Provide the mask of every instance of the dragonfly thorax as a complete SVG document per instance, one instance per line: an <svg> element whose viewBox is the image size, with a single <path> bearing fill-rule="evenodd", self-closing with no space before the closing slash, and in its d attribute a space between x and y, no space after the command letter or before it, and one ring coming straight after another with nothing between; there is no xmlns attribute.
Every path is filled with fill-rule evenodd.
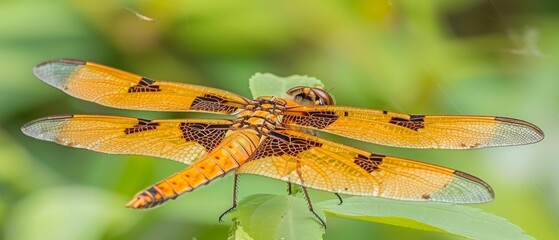
<svg viewBox="0 0 559 240"><path fill-rule="evenodd" d="M273 97L269 97L260 97L253 101L245 107L246 108L237 115L239 116L235 121L235 127L240 128L247 128L256 130L259 134L266 135L271 131L278 129L284 129L284 126L282 122L283 112L287 107L296 103L292 101L281 98Z"/></svg>

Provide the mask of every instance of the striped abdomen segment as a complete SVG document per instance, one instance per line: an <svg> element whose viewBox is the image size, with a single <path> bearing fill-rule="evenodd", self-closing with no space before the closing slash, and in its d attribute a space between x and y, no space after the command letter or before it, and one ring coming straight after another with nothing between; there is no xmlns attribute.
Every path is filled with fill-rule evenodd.
<svg viewBox="0 0 559 240"><path fill-rule="evenodd" d="M236 169L245 162L248 157L254 152L260 141L260 138L256 132L252 130L242 130L234 132L225 138L222 143L204 157L189 167L169 177L141 192L132 200L127 205L127 207L136 208L150 208L161 204L170 199L174 199L185 192L192 191L200 186L208 183L214 179L223 175L232 170Z"/></svg>

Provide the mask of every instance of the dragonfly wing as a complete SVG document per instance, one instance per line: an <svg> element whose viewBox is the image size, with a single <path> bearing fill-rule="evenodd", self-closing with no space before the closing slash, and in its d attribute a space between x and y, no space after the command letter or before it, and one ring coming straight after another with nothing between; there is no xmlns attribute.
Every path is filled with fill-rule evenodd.
<svg viewBox="0 0 559 240"><path fill-rule="evenodd" d="M205 155L221 143L231 126L231 120L188 120L184 119L166 120L152 120L124 117L92 115L67 115L65 116L54 116L38 119L23 126L22 131L27 135L42 140L51 141L63 145L78 148L82 148L110 154L131 154L151 156L169 159L189 164Z"/></svg>
<svg viewBox="0 0 559 240"><path fill-rule="evenodd" d="M479 203L491 201L494 195L490 186L478 178L456 170L431 164L395 157L372 153L335 143L296 131L286 130L272 132L261 144L244 165L237 169L237 174L254 174L282 180L325 191L355 195L383 197L393 199L417 201L433 201L457 203Z"/></svg>
<svg viewBox="0 0 559 240"><path fill-rule="evenodd" d="M55 87L74 97L111 107L126 109L158 111L188 111L230 114L235 113L238 109L243 107L247 102L246 98L239 95L222 90L201 86L187 84L158 81L98 64L84 61L64 59L46 61L35 67L34 72L37 77L46 83Z"/></svg>
<svg viewBox="0 0 559 240"><path fill-rule="evenodd" d="M291 108L285 111L283 120L288 126L309 128L368 142L390 146L414 148L466 149L489 147L518 145L534 143L542 140L544 136L543 131L533 124L521 120L501 117L485 116L420 115L413 115L374 110L335 106L308 106Z"/></svg>

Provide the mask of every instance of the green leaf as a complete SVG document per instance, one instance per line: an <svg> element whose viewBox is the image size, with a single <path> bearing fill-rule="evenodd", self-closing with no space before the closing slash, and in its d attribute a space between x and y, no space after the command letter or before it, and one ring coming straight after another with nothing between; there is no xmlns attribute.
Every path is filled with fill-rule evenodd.
<svg viewBox="0 0 559 240"><path fill-rule="evenodd" d="M286 91L293 87L300 86L310 86L314 87L317 86L324 87L323 83L320 80L313 77L296 75L291 76L287 77L279 77L275 75L268 73L257 73L249 79L249 87L254 98L261 96L276 96L280 97L285 95Z"/></svg>
<svg viewBox="0 0 559 240"><path fill-rule="evenodd" d="M228 240L253 240L253 238L246 232L244 230L240 224L235 224L230 230Z"/></svg>
<svg viewBox="0 0 559 240"><path fill-rule="evenodd" d="M351 197L344 199L343 205L338 205L338 200L330 200L322 202L318 204L326 214L340 217L381 223L417 229L429 231L447 232L473 239L506 239L510 240L515 239L535 239L528 235L519 227L502 218L483 211L479 209L466 206L432 202L413 202L392 200L369 197Z"/></svg>
<svg viewBox="0 0 559 240"><path fill-rule="evenodd" d="M231 233L230 239L283 239L287 240L292 239L321 239L324 233L324 229L319 221L309 210L305 201L300 198L288 195L283 196L264 194L257 194L245 197L231 213L232 218L235 223L234 229L234 233ZM325 221L325 217L320 210L316 212Z"/></svg>

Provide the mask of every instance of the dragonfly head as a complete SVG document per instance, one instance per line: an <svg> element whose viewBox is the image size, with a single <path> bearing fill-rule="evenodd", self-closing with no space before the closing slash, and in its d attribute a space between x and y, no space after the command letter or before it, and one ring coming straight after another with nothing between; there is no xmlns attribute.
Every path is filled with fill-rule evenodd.
<svg viewBox="0 0 559 240"><path fill-rule="evenodd" d="M313 105L334 105L335 103L331 95L326 91L320 87L297 86L292 88L287 91L287 95L293 97L295 101L309 102Z"/></svg>

